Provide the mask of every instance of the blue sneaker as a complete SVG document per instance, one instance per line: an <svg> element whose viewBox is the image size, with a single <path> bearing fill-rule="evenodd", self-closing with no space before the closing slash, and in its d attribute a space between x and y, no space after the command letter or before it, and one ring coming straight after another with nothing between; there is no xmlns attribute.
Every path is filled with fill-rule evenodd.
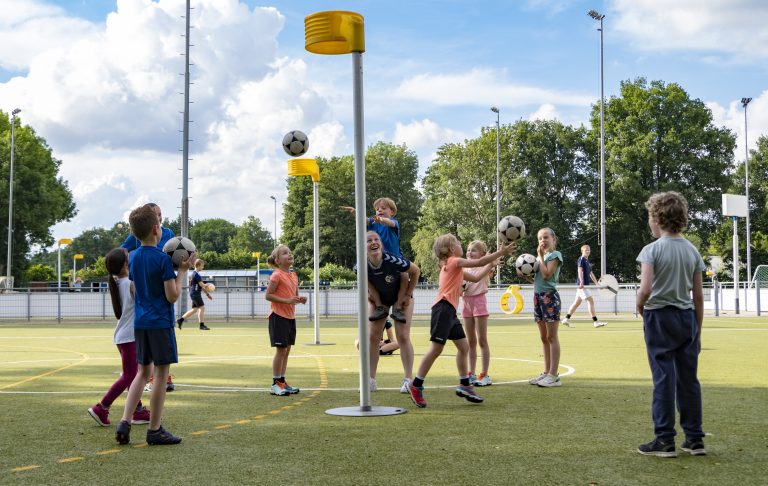
<svg viewBox="0 0 768 486"><path fill-rule="evenodd" d="M639 446L637 450L640 454L666 458L673 458L677 457L677 453L674 442L673 440L666 442L656 438L650 442Z"/></svg>
<svg viewBox="0 0 768 486"><path fill-rule="evenodd" d="M146 440L149 445L172 445L180 443L182 440L182 438L174 435L169 432L161 426L156 430L148 430L146 436Z"/></svg>
<svg viewBox="0 0 768 486"><path fill-rule="evenodd" d="M300 391L300 389L296 387L293 387L286 382L284 382L284 390L289 394L298 394Z"/></svg>
<svg viewBox="0 0 768 486"><path fill-rule="evenodd" d="M482 403L484 400L484 398L478 395L475 391L473 386L468 386L460 385L456 387L456 395L465 399L473 403Z"/></svg>
<svg viewBox="0 0 768 486"><path fill-rule="evenodd" d="M121 420L117 427L116 432L116 439L119 444L124 445L130 443L130 436L131 424L127 421Z"/></svg>

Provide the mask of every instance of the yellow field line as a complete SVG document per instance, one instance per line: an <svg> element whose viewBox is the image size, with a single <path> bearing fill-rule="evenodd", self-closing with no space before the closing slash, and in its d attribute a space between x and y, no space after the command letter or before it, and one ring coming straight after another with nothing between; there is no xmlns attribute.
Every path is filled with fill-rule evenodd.
<svg viewBox="0 0 768 486"><path fill-rule="evenodd" d="M20 472L27 471L39 468L42 466L38 465L29 465L27 466L18 467L10 469L13 472Z"/></svg>
<svg viewBox="0 0 768 486"><path fill-rule="evenodd" d="M48 376L67 369L81 364L89 360L90 358L87 354L69 350L65 350L57 348L34 348L37 349L41 349L59 351L73 353L81 356L82 358L79 362L73 363L45 373L31 377L25 379L17 382L1 386L0 385L0 390L17 386L43 377Z"/></svg>

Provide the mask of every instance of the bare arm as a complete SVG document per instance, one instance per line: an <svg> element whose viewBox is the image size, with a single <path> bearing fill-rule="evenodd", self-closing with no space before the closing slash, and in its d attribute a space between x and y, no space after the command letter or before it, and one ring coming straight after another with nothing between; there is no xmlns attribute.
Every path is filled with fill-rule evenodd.
<svg viewBox="0 0 768 486"><path fill-rule="evenodd" d="M593 272L590 272L590 277L592 281L595 285L598 285L600 283Z"/></svg>
<svg viewBox="0 0 768 486"><path fill-rule="evenodd" d="M306 303L306 297L301 297L297 294L287 298L277 296L275 294L278 285L277 282L270 280L265 295L266 300L273 302L287 304Z"/></svg>
<svg viewBox="0 0 768 486"><path fill-rule="evenodd" d="M542 277L546 280L552 277L560 263L559 259L552 259L545 263L543 262L543 258L540 259L539 271Z"/></svg>
<svg viewBox="0 0 768 486"><path fill-rule="evenodd" d="M701 332L703 323L704 313L703 283L702 272L697 272L694 274L692 294L696 315L699 339L701 336Z"/></svg>
<svg viewBox="0 0 768 486"><path fill-rule="evenodd" d="M192 252L187 258L180 261L178 271L175 279L171 279L164 281L164 288L166 299L172 304L176 302L181 294L183 284L186 278L186 273L189 268L191 262L195 261L195 252Z"/></svg>
<svg viewBox="0 0 768 486"><path fill-rule="evenodd" d="M477 275L473 275L472 273L465 271L463 273L463 280L471 282L477 282L481 281L489 276L493 271L495 267L500 262L496 261L489 264Z"/></svg>
<svg viewBox="0 0 768 486"><path fill-rule="evenodd" d="M517 248L517 242L513 242L504 246L503 246L497 251L486 255L478 259L471 259L459 258L456 265L463 268L479 267L484 266L501 259L503 257L513 255Z"/></svg>
<svg viewBox="0 0 768 486"><path fill-rule="evenodd" d="M401 300L397 304L401 309L405 308L413 298L413 293L418 282L420 274L420 268L414 264L411 263L407 271L406 271L409 277L409 282L406 288L405 294Z"/></svg>
<svg viewBox="0 0 768 486"><path fill-rule="evenodd" d="M636 304L637 312L641 315L643 314L644 306L647 301L650 297L652 288L652 283L654 275L654 267L647 263L642 263L641 266L640 287L637 292Z"/></svg>

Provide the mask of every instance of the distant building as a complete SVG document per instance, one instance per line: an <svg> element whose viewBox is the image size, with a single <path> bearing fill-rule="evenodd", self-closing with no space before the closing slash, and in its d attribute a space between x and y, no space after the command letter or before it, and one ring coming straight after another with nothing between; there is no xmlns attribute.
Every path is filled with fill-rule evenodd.
<svg viewBox="0 0 768 486"><path fill-rule="evenodd" d="M262 289L266 288L273 270L268 268L261 268L257 274L257 269L233 270L227 270L205 269L200 273L204 281L213 283L218 288L222 290L227 288L233 291L250 291L258 287Z"/></svg>

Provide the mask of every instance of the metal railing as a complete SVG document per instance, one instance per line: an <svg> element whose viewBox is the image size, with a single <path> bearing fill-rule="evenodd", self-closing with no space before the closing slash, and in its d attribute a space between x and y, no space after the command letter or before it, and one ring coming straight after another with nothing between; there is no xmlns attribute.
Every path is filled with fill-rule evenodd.
<svg viewBox="0 0 768 486"><path fill-rule="evenodd" d="M76 292L20 288L0 292L0 319L30 320L43 319L69 320L76 319L91 319L114 320L110 298L105 289L85 289ZM270 307L264 296L263 289L248 287L219 287L213 295L213 300L205 300L206 318L227 321L237 319L258 319L267 317ZM355 317L357 313L357 289L329 287L320 290L318 311L321 318ZM593 290L597 315L627 313L636 313L635 303L638 284L621 284L617 295L605 298ZM722 311L735 311L735 294L732 283L708 282L705 286L705 310L714 311L717 316ZM739 292L742 307L740 311L761 314L761 302L768 300L768 286L758 284L752 288L740 287ZM436 286L421 286L414 291L414 317L427 319L437 295ZM307 304L295 306L297 318L313 319L313 301L315 297L311 287L302 287L299 292L309 298ZM499 301L507 286L490 288L487 296L491 315L502 316ZM561 284L559 288L564 313L575 297L577 286ZM533 294L532 285L521 285L520 291L525 305L519 316L529 315ZM177 302L176 312L179 316L183 311ZM586 313L585 304L577 312Z"/></svg>

